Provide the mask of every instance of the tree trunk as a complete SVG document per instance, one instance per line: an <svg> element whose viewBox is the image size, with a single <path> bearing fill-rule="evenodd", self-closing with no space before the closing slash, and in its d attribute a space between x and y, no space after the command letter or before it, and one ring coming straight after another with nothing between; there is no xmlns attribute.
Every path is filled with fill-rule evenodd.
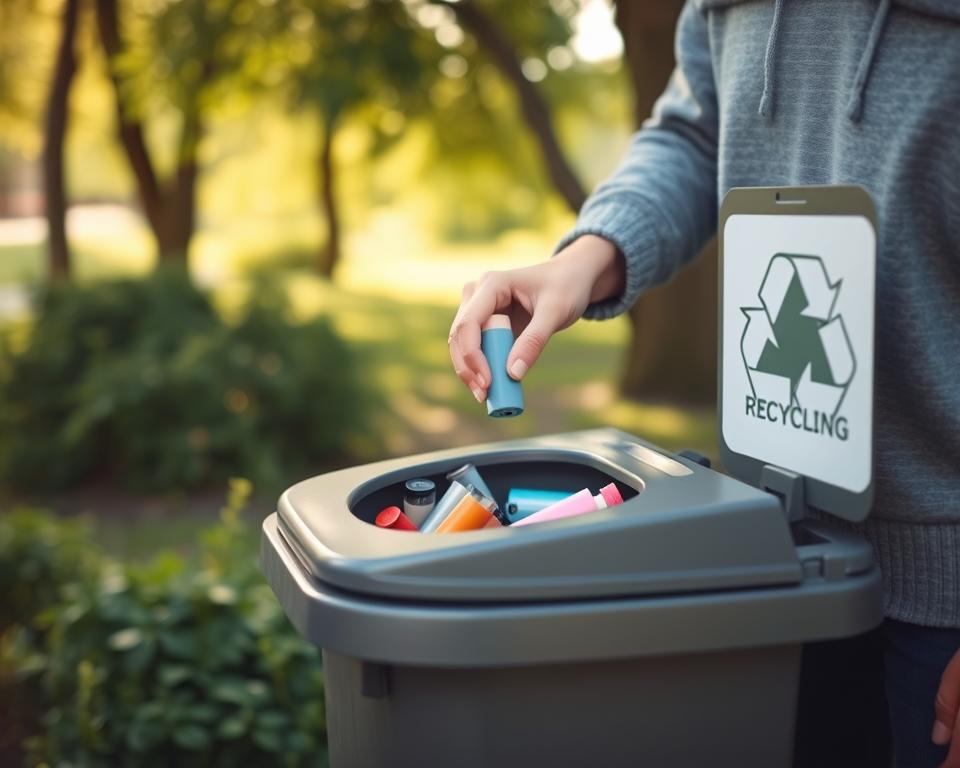
<svg viewBox="0 0 960 768"><path fill-rule="evenodd" d="M574 212L578 212L587 197L584 189L562 151L552 125L550 109L535 85L524 76L516 49L508 38L473 0L454 2L447 0L434 0L439 4L444 5L452 10L463 27L472 33L480 46L489 54L500 71L512 86L519 100L522 114L528 127L537 139L549 176L555 188Z"/></svg>
<svg viewBox="0 0 960 768"><path fill-rule="evenodd" d="M117 0L96 0L97 24L100 39L107 61L107 66L114 92L117 118L118 135L134 176L138 195L144 214L162 253L164 249L162 242L166 239L164 217L164 195L147 148L141 123L132 116L127 106L122 82L116 69L114 60L122 51Z"/></svg>
<svg viewBox="0 0 960 768"><path fill-rule="evenodd" d="M318 187L323 218L327 229L326 241L320 253L319 270L326 278L331 278L340 257L340 226L335 187L334 170L334 143L337 126L337 115L326 115L324 119L322 141L318 161Z"/></svg>
<svg viewBox="0 0 960 768"><path fill-rule="evenodd" d="M161 184L147 148L141 122L133 116L127 105L122 81L113 61L123 50L119 21L118 0L96 0L98 29L101 43L107 58L108 69L115 96L119 137L134 176L141 205L157 243L160 262L187 264L188 248L196 226L196 188L199 172L196 152L202 136L203 126L200 108L195 96L183 111L177 166L173 179L168 185ZM197 93L213 74L212 60L204 61L201 82L194 88Z"/></svg>
<svg viewBox="0 0 960 768"><path fill-rule="evenodd" d="M701 403L716 402L717 265L715 244L711 242L693 264L685 267L671 283L654 289L645 294L630 311L632 334L621 389L626 396ZM635 115L638 125L648 117L674 66L673 50L674 28L683 4L682 0L663 2L636 2L620 0L616 8L616 22L624 40L626 57L633 83Z"/></svg>
<svg viewBox="0 0 960 768"><path fill-rule="evenodd" d="M202 124L198 104L192 103L184 112L178 154L178 162L172 185L171 194L167 195L163 212L161 232L158 239L160 261L166 263L178 263L186 266L189 245L195 230L196 218L196 190L198 175L197 151L202 132Z"/></svg>
<svg viewBox="0 0 960 768"><path fill-rule="evenodd" d="M60 44L56 59L46 112L43 164L43 173L46 213L48 228L50 275L52 279L66 279L70 272L70 260L66 232L67 201L65 192L63 160L64 142L68 124L70 87L76 70L75 41L80 0L65 0L62 15Z"/></svg>

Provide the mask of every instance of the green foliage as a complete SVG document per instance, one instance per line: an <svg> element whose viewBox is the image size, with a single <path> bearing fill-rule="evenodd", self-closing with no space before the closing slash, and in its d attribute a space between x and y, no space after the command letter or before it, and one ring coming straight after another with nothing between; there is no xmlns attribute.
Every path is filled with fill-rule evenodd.
<svg viewBox="0 0 960 768"><path fill-rule="evenodd" d="M457 200L457 204L441 206L432 222L444 238L452 240L487 240L510 228L543 226L547 220L553 187L544 167L542 144L546 137L531 130L531 124L521 115L529 106L502 69L504 59L513 59L520 64L534 62L543 69L545 81L533 83L534 89L550 96L549 105L555 115L566 105L585 106L582 68L550 69L543 60L549 50L568 44L577 3L488 0L469 4L475 14L479 14L498 39L478 35L464 22L456 4L406 3L417 23L433 27L441 54L430 84L428 116L434 140L421 175L441 200ZM452 27L462 31L462 40L455 45L439 45L444 31Z"/></svg>
<svg viewBox="0 0 960 768"><path fill-rule="evenodd" d="M323 681L319 651L298 637L254 567L253 548L237 552L237 537L252 533L238 517L250 485L235 481L221 526L209 532L203 546L201 568L171 553L161 554L151 564L123 567L105 561L98 579L67 583L62 590L64 600L43 614L48 633L31 645L21 634L5 644L5 655L20 682L7 696L35 696L44 715L37 734L28 741L32 759L53 765L108 766L168 766L321 765L325 760ZM57 523L36 513L21 513L12 527L24 530L23 521L34 517L30 530L42 531ZM0 544L13 540L3 532L12 522L0 517ZM0 564L17 555L17 551L0 547Z"/></svg>
<svg viewBox="0 0 960 768"><path fill-rule="evenodd" d="M364 102L403 102L405 107L424 105L424 90L436 76L437 52L432 40L412 23L402 4L393 0L360 4L333 0L281 0L280 12L290 15L291 23L285 26L277 52L295 104L299 106L315 106L329 121Z"/></svg>
<svg viewBox="0 0 960 768"><path fill-rule="evenodd" d="M36 323L25 348L17 352L9 340L0 377L0 474L13 485L29 488L61 488L105 472L134 489L154 490L194 487L238 475L250 476L264 492L272 492L320 464L343 457L353 438L361 434L368 407L352 355L324 319L298 325L288 319L284 295L268 283L261 284L237 324L226 323L203 294L179 271L161 271L148 279L105 281L87 285L51 286L40 302Z"/></svg>
<svg viewBox="0 0 960 768"><path fill-rule="evenodd" d="M0 0L0 147L18 152L35 153L42 143L41 127L44 87L38 87L37 82L48 74L43 71L54 49L56 23L52 20L55 14L37 0ZM2 177L4 158L0 154L0 177Z"/></svg>
<svg viewBox="0 0 960 768"><path fill-rule="evenodd" d="M62 601L64 586L71 583L91 584L98 572L100 560L92 544L91 530L87 520L61 520L31 509L21 509L3 513L0 517L0 604L0 758L8 759L11 750L17 751L24 738L38 730L41 716L40 690L34 678L43 665L38 651L46 641L52 609Z"/></svg>
<svg viewBox="0 0 960 768"><path fill-rule="evenodd" d="M461 23L453 5L415 0L278 0L277 9L291 20L272 47L274 64L295 108L312 108L321 114L324 131L335 131L349 121L363 125L370 133L370 158L393 147L403 136L406 128L424 120L430 125L431 141L419 173L438 199L448 201L432 214L430 223L448 240L488 239L507 229L545 223L552 186L545 173L538 140L521 116L514 85L504 78L496 63L498 55ZM470 3L499 32L506 55L521 62L535 58L539 64L548 51L569 41L575 3L518 2L507 0ZM591 89L571 87L585 79L582 70L549 70L550 101L556 108L565 104L581 106Z"/></svg>
<svg viewBox="0 0 960 768"><path fill-rule="evenodd" d="M31 621L60 600L60 589L65 583L89 581L97 570L97 556L90 546L91 538L89 521L82 519L61 520L44 515L28 508L5 513L0 518L0 592L3 596L0 606L0 634L15 623L36 630Z"/></svg>
<svg viewBox="0 0 960 768"><path fill-rule="evenodd" d="M134 115L142 119L170 109L182 113L219 106L233 99L244 100L265 84L267 62L264 53L283 21L269 4L251 0L120 0L123 17L123 49L113 62L122 81L127 102Z"/></svg>

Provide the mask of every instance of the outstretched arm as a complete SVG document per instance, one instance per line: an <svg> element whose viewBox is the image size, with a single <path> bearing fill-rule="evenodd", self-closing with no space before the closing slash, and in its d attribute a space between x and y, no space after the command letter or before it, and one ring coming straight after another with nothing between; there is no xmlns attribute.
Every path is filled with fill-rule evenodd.
<svg viewBox="0 0 960 768"><path fill-rule="evenodd" d="M534 363L552 334L572 324L580 317L607 318L625 311L647 287L667 280L684 263L693 258L715 229L717 214L717 103L706 18L688 1L678 23L676 42L677 66L650 119L633 138L625 158L612 177L600 185L582 209L575 228L563 239L553 259L530 267L488 274L464 287L462 302L449 334L451 360L458 375L480 401L484 398L492 377L480 349L481 325L494 313L510 314L516 340L506 366L511 376L520 380Z"/></svg>
<svg viewBox="0 0 960 768"><path fill-rule="evenodd" d="M688 1L681 14L676 32L676 66L666 89L654 107L653 115L634 136L626 155L615 173L598 187L582 209L575 227L561 242L559 251L585 234L597 235L613 243L625 258L626 276L623 292L587 308L586 317L605 318L625 312L646 289L668 280L682 265L694 258L716 229L718 190L717 186L718 108L706 17Z"/></svg>

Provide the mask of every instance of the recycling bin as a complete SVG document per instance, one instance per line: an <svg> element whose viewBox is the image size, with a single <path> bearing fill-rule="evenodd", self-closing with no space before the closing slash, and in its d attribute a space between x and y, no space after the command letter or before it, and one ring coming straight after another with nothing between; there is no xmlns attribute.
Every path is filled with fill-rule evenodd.
<svg viewBox="0 0 960 768"><path fill-rule="evenodd" d="M882 621L880 577L868 543L828 517L858 522L868 515L873 501L873 365L875 318L876 224L870 196L857 187L732 189L720 210L719 433L724 473L615 429L601 429L433 453L347 469L307 480L289 488L263 527L261 567L296 629L323 649L330 752L334 768L398 766L615 766L776 768L791 765L800 655L803 643L864 634ZM379 511L402 500L407 479L433 480L438 497L447 489L447 473L471 461L501 504L511 488L572 491L615 483L625 501L613 507L552 522L441 535L382 529L372 524Z"/></svg>
<svg viewBox="0 0 960 768"><path fill-rule="evenodd" d="M615 429L601 429L427 454L338 471L301 482L285 492L263 528L261 567L296 629L323 649L330 756L333 766L495 766L789 766L791 759L801 644L863 633L881 622L880 579L869 544L848 532L814 520L788 521L782 498ZM375 528L376 512L402 498L405 480L429 477L443 493L448 471L472 461L498 499L514 486L570 490L616 482L625 503L597 512L541 525L433 535Z"/></svg>

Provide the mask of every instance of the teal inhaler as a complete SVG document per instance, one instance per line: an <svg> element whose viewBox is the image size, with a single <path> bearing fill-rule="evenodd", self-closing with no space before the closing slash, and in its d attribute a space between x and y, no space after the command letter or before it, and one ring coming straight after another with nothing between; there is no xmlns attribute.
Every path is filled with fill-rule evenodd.
<svg viewBox="0 0 960 768"><path fill-rule="evenodd" d="M524 409L522 388L520 383L509 376L506 365L509 354L514 342L509 318L505 315L493 315L483 326L481 336L481 349L488 363L492 378L486 399L488 415L494 417L511 417L520 415Z"/></svg>
<svg viewBox="0 0 960 768"><path fill-rule="evenodd" d="M572 495L573 491L561 491L517 488L511 488L509 492L506 507L506 517L510 523L520 520Z"/></svg>

